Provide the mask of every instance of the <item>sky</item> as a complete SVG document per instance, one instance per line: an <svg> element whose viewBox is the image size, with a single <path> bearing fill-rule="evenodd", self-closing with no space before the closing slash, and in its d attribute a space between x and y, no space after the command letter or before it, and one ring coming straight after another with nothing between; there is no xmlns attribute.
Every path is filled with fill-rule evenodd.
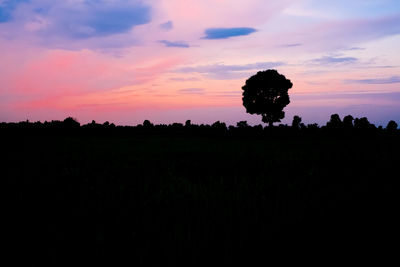
<svg viewBox="0 0 400 267"><path fill-rule="evenodd" d="M220 120L234 126L238 121L246 120L252 125L261 123L261 116L247 114L242 104L242 87L247 79L261 70L275 69L292 81L293 87L289 92L291 103L285 108L286 116L282 123L290 124L294 115L299 115L305 123L325 124L334 113L344 116L350 113L354 117L366 117L375 124L385 126L389 120L400 121L400 0L392 0L192 0L0 0L0 121L9 122L27 120L33 121L58 120L71 116L83 124L94 120L100 123L107 121L122 125L136 125L147 119L155 123L184 122L189 119L194 123L212 123Z"/></svg>

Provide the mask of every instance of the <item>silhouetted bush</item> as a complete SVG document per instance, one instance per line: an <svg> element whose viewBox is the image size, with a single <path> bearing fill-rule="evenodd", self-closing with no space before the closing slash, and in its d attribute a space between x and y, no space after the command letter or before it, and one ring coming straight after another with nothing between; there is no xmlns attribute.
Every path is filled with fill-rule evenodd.
<svg viewBox="0 0 400 267"><path fill-rule="evenodd" d="M334 129L339 129L343 127L343 124L341 120L339 115L337 114L333 114L333 116L332 114L329 122L327 122L327 128Z"/></svg>
<svg viewBox="0 0 400 267"><path fill-rule="evenodd" d="M292 124L292 128L295 129L300 129L300 125L302 120L301 117L297 116L296 114L293 118Z"/></svg>
<svg viewBox="0 0 400 267"><path fill-rule="evenodd" d="M143 125L143 127L148 129L153 127L154 125L148 120L144 120Z"/></svg>
<svg viewBox="0 0 400 267"><path fill-rule="evenodd" d="M363 118L355 118L354 123L354 128L364 130L371 129L375 128L375 126L369 122L367 118L365 117L361 117Z"/></svg>
<svg viewBox="0 0 400 267"><path fill-rule="evenodd" d="M354 118L350 115L346 115L348 116L345 116L343 120L343 124L344 128L349 129L353 128L354 125L353 124Z"/></svg>
<svg viewBox="0 0 400 267"><path fill-rule="evenodd" d="M387 125L386 128L388 131L392 131L392 132L397 130L398 126L398 125L395 121L391 120Z"/></svg>
<svg viewBox="0 0 400 267"><path fill-rule="evenodd" d="M80 127L80 124L75 118L69 117L67 118L63 121L63 123L64 127L70 129L74 129L75 127L75 129Z"/></svg>
<svg viewBox="0 0 400 267"><path fill-rule="evenodd" d="M217 121L213 123L211 127L214 129L224 131L228 130L227 129L226 124L222 122L218 121Z"/></svg>

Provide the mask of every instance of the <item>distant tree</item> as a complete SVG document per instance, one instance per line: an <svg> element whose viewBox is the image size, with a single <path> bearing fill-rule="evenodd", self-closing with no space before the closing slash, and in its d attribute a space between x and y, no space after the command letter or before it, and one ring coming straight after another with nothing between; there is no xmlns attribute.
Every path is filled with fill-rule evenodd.
<svg viewBox="0 0 400 267"><path fill-rule="evenodd" d="M389 131L393 131L397 130L398 126L398 124L394 121L392 120L387 124L386 129Z"/></svg>
<svg viewBox="0 0 400 267"><path fill-rule="evenodd" d="M348 115L344 117L343 120L343 124L344 128L348 129L353 128L353 122L354 118L350 115Z"/></svg>
<svg viewBox="0 0 400 267"><path fill-rule="evenodd" d="M185 126L181 123L173 123L169 126L175 129L180 129L184 127Z"/></svg>
<svg viewBox="0 0 400 267"><path fill-rule="evenodd" d="M215 122L210 126L215 129L226 130L227 128L225 123L218 121Z"/></svg>
<svg viewBox="0 0 400 267"><path fill-rule="evenodd" d="M235 125L239 128L242 128L249 127L248 123L246 122L248 121L241 121L237 122L237 125Z"/></svg>
<svg viewBox="0 0 400 267"><path fill-rule="evenodd" d="M66 117L68 118L64 119L63 124L66 128L78 128L80 127L80 123L74 118L70 117Z"/></svg>
<svg viewBox="0 0 400 267"><path fill-rule="evenodd" d="M191 120L187 120L185 123L185 127L189 127L193 124L191 124Z"/></svg>
<svg viewBox="0 0 400 267"><path fill-rule="evenodd" d="M317 123L312 123L314 124L308 124L307 127L309 129L319 129L319 127Z"/></svg>
<svg viewBox="0 0 400 267"><path fill-rule="evenodd" d="M254 129L260 132L263 130L263 126L260 124L253 126L253 130Z"/></svg>
<svg viewBox="0 0 400 267"><path fill-rule="evenodd" d="M374 128L374 125L370 123L366 117L361 117L363 118L355 118L354 123L354 127L358 129L365 129Z"/></svg>
<svg viewBox="0 0 400 267"><path fill-rule="evenodd" d="M328 121L326 126L329 128L334 129L342 128L343 124L341 120L339 115L338 114L335 114L331 115L331 117L329 123Z"/></svg>
<svg viewBox="0 0 400 267"><path fill-rule="evenodd" d="M144 120L143 125L143 127L148 128L155 126L148 120Z"/></svg>
<svg viewBox="0 0 400 267"><path fill-rule="evenodd" d="M296 115L293 118L292 124L292 128L296 129L300 129L300 125L302 120L301 117L300 117Z"/></svg>
<svg viewBox="0 0 400 267"><path fill-rule="evenodd" d="M290 102L288 91L294 85L284 75L280 74L275 70L268 70L264 71L261 71L246 80L245 84L242 88L243 92L242 97L244 107L246 108L246 112L252 114L257 114L262 116L262 121L272 126L274 122L279 122L284 118L285 114L283 110Z"/></svg>

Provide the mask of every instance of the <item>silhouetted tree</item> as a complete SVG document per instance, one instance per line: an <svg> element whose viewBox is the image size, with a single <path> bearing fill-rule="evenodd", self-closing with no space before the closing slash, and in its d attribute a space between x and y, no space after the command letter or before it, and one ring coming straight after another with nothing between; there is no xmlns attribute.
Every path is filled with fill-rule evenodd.
<svg viewBox="0 0 400 267"><path fill-rule="evenodd" d="M149 120L144 120L143 125L143 127L148 128L150 128L154 126Z"/></svg>
<svg viewBox="0 0 400 267"><path fill-rule="evenodd" d="M218 121L215 122L210 126L215 129L226 130L227 128L225 123Z"/></svg>
<svg viewBox="0 0 400 267"><path fill-rule="evenodd" d="M80 127L80 123L74 118L70 117L66 117L68 118L64 119L63 124L66 128L78 128Z"/></svg>
<svg viewBox="0 0 400 267"><path fill-rule="evenodd" d="M354 118L350 115L348 115L344 117L343 120L343 124L344 128L348 129L353 128L353 122Z"/></svg>
<svg viewBox="0 0 400 267"><path fill-rule="evenodd" d="M264 127L260 124L256 125L252 128L259 132L262 132L263 128Z"/></svg>
<svg viewBox="0 0 400 267"><path fill-rule="evenodd" d="M301 128L300 127L301 121L302 121L301 117L300 117L296 115L293 118L292 124L292 128L297 129Z"/></svg>
<svg viewBox="0 0 400 267"><path fill-rule="evenodd" d="M185 123L185 127L189 127L193 124L191 124L191 120L187 120Z"/></svg>
<svg viewBox="0 0 400 267"><path fill-rule="evenodd" d="M389 131L393 131L397 130L398 126L398 124L394 121L392 120L387 124L386 129Z"/></svg>
<svg viewBox="0 0 400 267"><path fill-rule="evenodd" d="M319 127L317 123L312 123L314 124L308 124L307 127L309 129L315 129L313 130L319 129Z"/></svg>
<svg viewBox="0 0 400 267"><path fill-rule="evenodd" d="M366 129L373 128L374 126L370 124L370 123L366 117L361 117L363 118L355 118L354 123L354 127L358 129Z"/></svg>
<svg viewBox="0 0 400 267"><path fill-rule="evenodd" d="M261 71L246 80L245 84L242 88L243 92L242 97L244 107L246 108L246 112L252 114L257 114L262 115L262 121L272 126L274 122L279 122L284 118L285 114L283 110L290 102L288 91L294 85L284 75L280 74L275 70L268 70L264 71Z"/></svg>
<svg viewBox="0 0 400 267"><path fill-rule="evenodd" d="M329 123L328 121L326 126L329 128L335 129L342 128L343 124L341 120L339 115L338 114L335 114L331 115L331 117Z"/></svg>
<svg viewBox="0 0 400 267"><path fill-rule="evenodd" d="M170 126L171 128L176 129L180 129L184 127L185 126L181 123L172 123Z"/></svg>

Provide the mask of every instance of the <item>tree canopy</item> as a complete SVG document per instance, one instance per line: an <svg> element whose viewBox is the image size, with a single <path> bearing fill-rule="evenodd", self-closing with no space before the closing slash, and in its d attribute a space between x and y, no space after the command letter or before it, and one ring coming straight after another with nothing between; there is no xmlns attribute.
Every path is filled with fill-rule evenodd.
<svg viewBox="0 0 400 267"><path fill-rule="evenodd" d="M262 116L262 121L272 126L274 122L279 122L284 118L285 114L283 110L290 102L288 91L293 85L291 81L287 79L284 75L280 74L275 70L264 70L266 71L261 71L246 80L246 84L242 87L243 93L243 105L246 109L246 112L252 114L257 114Z"/></svg>

